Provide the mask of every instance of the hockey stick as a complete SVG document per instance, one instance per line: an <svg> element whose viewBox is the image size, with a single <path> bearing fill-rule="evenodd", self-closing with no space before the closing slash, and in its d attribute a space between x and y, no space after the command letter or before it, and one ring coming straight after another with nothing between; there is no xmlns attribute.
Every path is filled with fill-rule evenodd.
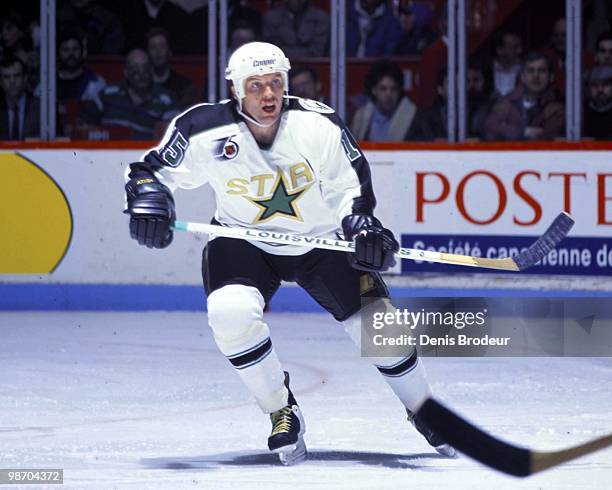
<svg viewBox="0 0 612 490"><path fill-rule="evenodd" d="M612 445L612 434L597 438L574 447L555 451L536 451L514 445L495 438L459 416L432 398L428 398L418 410L417 415L423 422L449 444L468 456L492 468L514 476L525 477L562 464Z"/></svg>
<svg viewBox="0 0 612 490"><path fill-rule="evenodd" d="M396 257L403 259L419 260L464 266L479 267L510 271L522 271L536 264L558 245L561 240L566 236L575 222L570 215L564 212L558 215L542 236L537 239L534 243L514 257L495 259L448 253L406 248L402 248L396 253ZM354 248L353 242L329 238L312 237L281 232L274 232L248 228L238 228L181 221L175 221L173 225L175 230L186 231L194 233L202 233L225 237L279 244L293 245L348 252L352 252Z"/></svg>

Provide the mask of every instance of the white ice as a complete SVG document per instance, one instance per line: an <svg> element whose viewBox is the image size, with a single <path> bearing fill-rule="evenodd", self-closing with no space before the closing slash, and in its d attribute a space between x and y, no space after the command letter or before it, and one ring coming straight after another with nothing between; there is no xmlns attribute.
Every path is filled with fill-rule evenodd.
<svg viewBox="0 0 612 490"><path fill-rule="evenodd" d="M406 421L404 411L377 372L359 354L340 326L324 314L271 313L267 317L279 356L292 377L292 387L306 417L309 460L296 467L281 467L265 447L270 424L247 394L229 364L215 349L204 313L96 313L0 312L0 468L64 468L64 486L47 488L154 489L200 488L233 490L287 488L406 489L603 489L612 487L612 450L608 449L523 480L499 474L464 457L454 460L439 457ZM612 431L612 360L583 358L479 359L425 359L430 380L438 398L496 435L538 449L558 449Z"/></svg>

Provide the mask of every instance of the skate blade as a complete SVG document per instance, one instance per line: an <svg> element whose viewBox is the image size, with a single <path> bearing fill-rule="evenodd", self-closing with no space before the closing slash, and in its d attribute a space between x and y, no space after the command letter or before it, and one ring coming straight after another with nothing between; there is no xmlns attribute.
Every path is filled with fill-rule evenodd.
<svg viewBox="0 0 612 490"><path fill-rule="evenodd" d="M279 455L279 459L282 465L286 466L290 466L301 463L306 460L307 452L306 447L302 438L296 444L282 447L278 448L273 451Z"/></svg>
<svg viewBox="0 0 612 490"><path fill-rule="evenodd" d="M440 454L449 458L457 458L457 454L455 448L447 444L442 444L442 445L434 447L435 450Z"/></svg>

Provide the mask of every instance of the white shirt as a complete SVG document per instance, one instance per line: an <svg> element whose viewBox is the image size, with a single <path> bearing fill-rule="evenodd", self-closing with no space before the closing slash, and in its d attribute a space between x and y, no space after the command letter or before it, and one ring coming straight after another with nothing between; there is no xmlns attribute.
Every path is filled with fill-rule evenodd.
<svg viewBox="0 0 612 490"><path fill-rule="evenodd" d="M366 57L366 46L370 31L371 31L374 19L383 15L385 10L385 6L383 3L370 14L363 9L360 0L355 0L355 10L356 10L360 36L360 42L356 54L357 57Z"/></svg>
<svg viewBox="0 0 612 490"><path fill-rule="evenodd" d="M520 63L514 65L508 69L503 68L496 60L494 63L494 83L496 91L502 96L504 96L511 92L516 87L517 78L521 70L522 66Z"/></svg>

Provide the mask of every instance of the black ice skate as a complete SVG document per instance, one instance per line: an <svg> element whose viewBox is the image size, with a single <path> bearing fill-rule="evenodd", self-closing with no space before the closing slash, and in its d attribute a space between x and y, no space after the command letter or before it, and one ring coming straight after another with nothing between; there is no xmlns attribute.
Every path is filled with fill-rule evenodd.
<svg viewBox="0 0 612 490"><path fill-rule="evenodd" d="M406 410L409 421L426 439L429 444L440 454L447 457L452 458L456 457L456 453L455 449L443 440L419 419L414 413L407 409Z"/></svg>
<svg viewBox="0 0 612 490"><path fill-rule="evenodd" d="M272 431L268 441L268 446L271 451L279 454L279 458L282 464L288 466L304 461L306 458L306 447L303 438L305 431L305 424L299 407L289 387L289 374L285 371L285 384L289 392L288 405L269 415L272 423Z"/></svg>

